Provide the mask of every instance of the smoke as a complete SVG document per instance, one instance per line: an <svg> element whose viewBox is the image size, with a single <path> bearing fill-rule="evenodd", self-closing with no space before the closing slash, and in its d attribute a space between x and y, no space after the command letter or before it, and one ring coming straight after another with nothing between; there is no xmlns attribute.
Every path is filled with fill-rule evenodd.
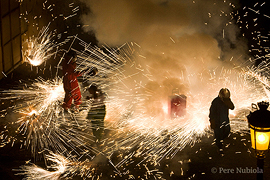
<svg viewBox="0 0 270 180"><path fill-rule="evenodd" d="M184 36L200 34L202 35L207 34L224 45L223 46L228 48L226 44L236 44L239 32L238 28L234 23L232 10L233 12L235 5L225 1L217 1L213 0L205 1L200 0L198 1L186 0L182 1L172 0L134 0L130 1L126 0L118 0L114 1L104 0L99 1L89 0L81 0L89 7L90 11L89 13L82 16L82 21L84 25L84 30L94 32L100 44L104 44L105 43L111 46L115 46L120 45L126 42L135 42L143 46L145 42L147 46L150 39L154 37L155 41L153 43L155 44L169 37L176 38L186 38Z"/></svg>
<svg viewBox="0 0 270 180"><path fill-rule="evenodd" d="M127 42L132 42L138 45L138 55L135 59L136 67L142 69L142 76L137 76L137 82L139 81L144 87L143 91L151 92L156 99L166 99L171 93L173 89L178 88L182 94L190 95L199 93L203 91L209 92L208 87L205 86L205 80L211 78L209 72L215 71L223 66L230 68L238 65L246 57L247 47L244 40L240 37L240 31L234 21L234 12L239 5L225 1L207 0L185 0L181 1L177 0L101 0L97 1L93 0L82 0L90 10L87 14L82 15L81 19L85 31L94 33L100 45L106 44L112 47L119 46ZM223 87L222 84L214 89L215 96L219 89ZM126 82L126 85L135 84L133 78L131 82Z"/></svg>

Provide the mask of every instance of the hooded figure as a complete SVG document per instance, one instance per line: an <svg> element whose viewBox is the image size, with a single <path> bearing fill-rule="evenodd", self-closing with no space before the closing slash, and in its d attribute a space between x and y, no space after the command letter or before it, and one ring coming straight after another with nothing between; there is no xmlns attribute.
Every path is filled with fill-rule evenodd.
<svg viewBox="0 0 270 180"><path fill-rule="evenodd" d="M79 106L82 102L81 101L81 93L77 77L82 75L82 73L76 71L76 64L77 56L75 51L71 50L64 56L62 67L63 67L63 83L64 87L65 95L63 106L64 109L66 110L70 108L73 100L76 107L77 110Z"/></svg>
<svg viewBox="0 0 270 180"><path fill-rule="evenodd" d="M230 92L227 88L223 88L219 91L219 95L213 100L211 104L209 117L210 119L210 125L212 130L213 128L215 134L216 144L221 151L222 149L222 141L228 136L230 132L229 113L229 109L233 110L234 109L234 105L230 98Z"/></svg>

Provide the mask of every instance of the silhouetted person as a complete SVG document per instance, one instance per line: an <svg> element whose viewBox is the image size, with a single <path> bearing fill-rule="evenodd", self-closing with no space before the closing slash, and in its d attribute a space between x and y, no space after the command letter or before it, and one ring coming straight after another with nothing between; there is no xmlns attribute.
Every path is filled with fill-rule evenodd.
<svg viewBox="0 0 270 180"><path fill-rule="evenodd" d="M216 141L216 144L220 150L221 152L223 147L222 143L225 138L229 136L230 130L229 113L229 109L233 110L234 109L234 105L230 98L230 92L227 88L223 88L219 91L219 95L213 100L211 104L209 117L210 119L210 125L212 130L213 128Z"/></svg>
<svg viewBox="0 0 270 180"><path fill-rule="evenodd" d="M99 143L102 138L104 133L104 120L106 113L106 107L104 102L105 98L105 94L99 89L98 89L96 85L91 85L88 89L89 94L90 92L90 97L88 97L88 99L92 99L92 102L91 107L87 115L87 119L88 119L91 121L92 125L92 131Z"/></svg>

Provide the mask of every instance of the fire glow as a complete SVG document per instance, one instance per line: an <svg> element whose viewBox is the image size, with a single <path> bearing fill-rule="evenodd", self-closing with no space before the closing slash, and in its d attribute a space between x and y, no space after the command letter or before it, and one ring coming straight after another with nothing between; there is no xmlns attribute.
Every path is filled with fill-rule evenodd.
<svg viewBox="0 0 270 180"><path fill-rule="evenodd" d="M24 60L34 66L39 66L47 60L51 58L56 52L54 52L54 48L57 46L53 41L53 37L52 32L48 33L50 24L45 27L43 27L38 36L27 39L23 44L23 56Z"/></svg>
<svg viewBox="0 0 270 180"><path fill-rule="evenodd" d="M61 80L57 79L50 81L41 80L37 83L27 84L23 90L10 90L3 93L9 96L4 99L23 100L23 105L14 109L22 113L22 117L15 123L20 125L19 129L22 134L27 136L25 144L31 147L35 155L37 149L41 152L45 149L51 149L57 153L45 158L56 162L55 172L43 171L43 169L35 166L23 167L26 177L32 176L37 179L44 176L56 179L69 174L75 175L78 169L85 170L86 174L91 170L93 164L79 161L83 157L94 159L96 154L104 154L119 175L125 164L131 164L134 157L143 157L138 165L150 162L157 166L164 159L172 158L187 146L196 143L201 136L208 135L209 125L208 117L211 100L217 96L220 88L228 88L231 92L231 98L237 108L231 114L232 132L241 132L247 129L246 115L251 108L251 103L269 99L270 92L267 63L262 63L257 68L251 65L255 62L244 59L244 64L234 59L241 59L241 55L223 57L222 62L220 56L222 54L216 39L210 35L201 31L193 33L195 24L191 29L182 26L176 31L176 35L166 34L172 30L167 23L160 29L166 29L162 33L152 32L153 24L143 23L142 29L156 36L144 36L138 38L139 32L133 33L140 41L125 43L121 47L113 48L103 46L104 51L85 42L76 35L73 42L77 41L82 50L73 49L78 53L78 71L96 67L99 71L98 76L83 75L83 81L89 84L95 83L108 95L106 102L107 112L105 120L105 127L112 133L102 141L104 148L97 150L92 145L94 140L87 130L92 128L85 115L92 106L86 103L83 112L79 114L68 113L64 114L61 104L63 102L64 94ZM27 43L29 48L23 53L25 60L34 66L38 66L54 55L52 51L55 46L47 26L37 38L29 39ZM179 88L179 93L186 95L186 115L179 117L171 118L169 105L172 92L174 88ZM122 42L122 39L107 38L107 33L100 33L104 30L97 29L97 37L102 42L107 40L112 44ZM214 16L227 17L232 17L232 13L215 9L219 12L209 13L209 19L214 19ZM158 12L162 9L166 11L173 5L169 3L161 7L156 5L152 8ZM114 162L109 158L117 152L122 160ZM230 33L222 29L222 39L226 38ZM225 18L226 24L232 24L232 19ZM200 3L194 1L188 5L196 9L195 3ZM117 33L127 31L117 31L115 37L125 37ZM75 155L75 161L66 158ZM185 13L180 13L179 16L187 18ZM81 90L85 91L87 87L81 86ZM72 154L67 153L68 149L72 149ZM225 3L221 1L213 5ZM182 29L186 30L190 33L182 32ZM92 12L99 13L103 11L99 8L98 12ZM229 7L235 7L230 2ZM175 18L172 22L174 28ZM180 22L186 25L186 21ZM134 16L123 16L128 18Z"/></svg>

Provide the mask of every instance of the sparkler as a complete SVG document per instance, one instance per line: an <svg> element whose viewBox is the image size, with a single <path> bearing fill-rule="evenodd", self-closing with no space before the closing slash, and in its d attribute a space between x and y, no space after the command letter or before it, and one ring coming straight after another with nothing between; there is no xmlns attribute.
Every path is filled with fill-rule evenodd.
<svg viewBox="0 0 270 180"><path fill-rule="evenodd" d="M53 38L54 37L51 31L49 34L49 28L50 22L47 26L42 28L37 37L33 36L33 37L28 39L23 43L23 47L24 47L22 52L24 61L29 63L34 66L38 66L45 62L47 60L51 58L56 52L52 50L58 45L54 43Z"/></svg>
<svg viewBox="0 0 270 180"><path fill-rule="evenodd" d="M37 147L42 149L52 143L48 140L49 136L48 136L55 127L54 123L58 116L61 111L60 106L64 97L64 92L63 87L62 80L58 78L52 81L46 81L42 78L38 78L34 83L29 85L25 84L24 90L11 90L1 92L6 96L0 99L15 99L23 102L14 107L15 113L21 114L21 117L15 122L20 125L17 131L22 134L27 136L25 141L25 145L27 146L31 145L32 153L34 154Z"/></svg>
<svg viewBox="0 0 270 180"><path fill-rule="evenodd" d="M26 136L23 144L27 147L31 147L32 154L35 156L46 148L51 149L61 154L74 150L75 151L84 151L79 148L85 146L81 138L86 138L79 132L81 131L75 132L71 129L82 125L71 117L75 116L71 113L64 114L62 106L61 107L64 97L64 93L62 81L59 77L52 81L39 78L34 83L29 85L25 84L25 90L10 90L1 92L4 97L0 98L8 100L15 99L22 102L14 107L14 112L20 114L20 117L11 125L19 125L16 132ZM11 139L18 139L14 137L2 142L3 145L9 143ZM88 147L86 149L92 149L94 148Z"/></svg>
<svg viewBox="0 0 270 180"><path fill-rule="evenodd" d="M31 180L44 180L42 179L49 180L57 180L66 170L69 162L65 157L51 153L50 155L46 155L46 158L53 163L52 164L52 165L48 167L48 168L52 170L52 171L45 170L35 165L36 164L26 165L22 166L20 171L25 171L21 173L18 173L18 175L26 175L25 178Z"/></svg>

